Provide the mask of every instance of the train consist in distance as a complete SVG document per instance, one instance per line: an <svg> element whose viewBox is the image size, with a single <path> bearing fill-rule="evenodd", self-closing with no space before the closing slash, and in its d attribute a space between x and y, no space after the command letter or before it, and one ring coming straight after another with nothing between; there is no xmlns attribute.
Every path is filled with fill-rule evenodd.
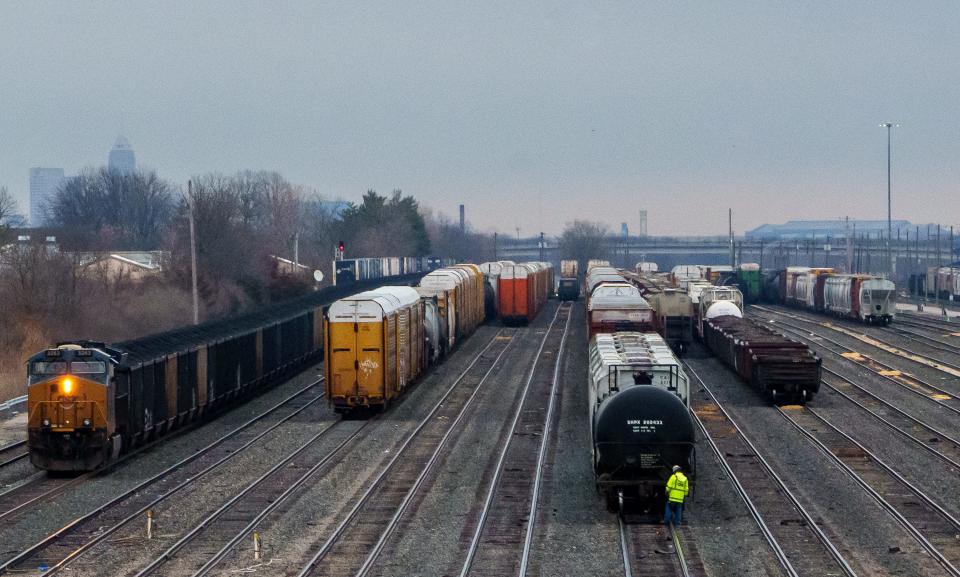
<svg viewBox="0 0 960 577"><path fill-rule="evenodd" d="M682 265L667 273L604 270L597 274L610 283L616 273L637 288L650 304L653 314L653 326L678 354L684 352L694 337L699 339L746 382L779 404L808 402L819 389L822 361L807 346L752 320L743 318L744 297L738 287L716 286L703 276L713 277L718 282L724 282L724 275L735 271L724 268ZM753 281L752 275L759 272L759 268L745 265L738 269L748 274L743 278Z"/></svg>
<svg viewBox="0 0 960 577"><path fill-rule="evenodd" d="M790 267L780 272L779 280L781 303L788 305L803 308L811 311L849 318L872 324L886 325L892 323L896 313L896 286L892 281L871 275L853 274L836 274L832 268Z"/></svg>
<svg viewBox="0 0 960 577"><path fill-rule="evenodd" d="M436 269L439 259L413 258L353 259L337 285L256 312L111 345L89 341L65 342L32 356L28 362L28 446L31 462L38 468L54 471L93 470L175 429L203 419L238 400L259 393L323 357L325 344L324 308L337 300L334 316L354 309L357 325L331 327L337 335L348 332L361 356L350 361L365 389L378 379L385 387L381 405L385 406L430 365L436 363L487 318L497 316L500 307L510 307L513 323L530 322L541 309L552 290L552 267L545 263L496 263L498 268L520 267L530 273L517 280L485 275L477 265L458 265ZM382 287L366 297L346 303L338 300L388 279L398 284L421 283L417 286ZM376 346L384 353L383 364L367 375L372 362L363 355ZM361 327L374 345L358 347L355 336ZM339 373L345 388L355 384ZM511 297L490 301L491 294Z"/></svg>
<svg viewBox="0 0 960 577"><path fill-rule="evenodd" d="M663 498L664 487L674 465L681 465L693 483L695 476L693 421L688 410L689 382L667 341L656 332L656 314L638 287L619 271L607 265L595 264L586 273L584 291L587 298L587 313L589 334L589 390L594 472L597 488L605 497L609 508L615 511L622 498L647 508Z"/></svg>

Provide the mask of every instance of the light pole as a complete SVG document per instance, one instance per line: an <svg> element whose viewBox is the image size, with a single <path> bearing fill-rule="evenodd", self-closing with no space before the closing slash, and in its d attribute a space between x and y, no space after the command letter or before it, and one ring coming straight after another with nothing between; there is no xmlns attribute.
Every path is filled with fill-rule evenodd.
<svg viewBox="0 0 960 577"><path fill-rule="evenodd" d="M887 128L887 173L888 227L888 233L886 243L889 272L892 281L895 274L895 262L891 246L892 234L892 213L891 190L891 133L893 127L899 127L899 124L887 122L878 126Z"/></svg>

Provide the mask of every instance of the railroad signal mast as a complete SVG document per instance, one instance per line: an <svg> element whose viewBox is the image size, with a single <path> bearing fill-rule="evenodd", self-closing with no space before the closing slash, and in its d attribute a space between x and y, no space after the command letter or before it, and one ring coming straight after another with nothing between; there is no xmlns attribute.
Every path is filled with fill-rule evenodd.
<svg viewBox="0 0 960 577"><path fill-rule="evenodd" d="M345 251L345 246L344 241L340 240L335 248L335 260L340 261L338 260L343 260Z"/></svg>

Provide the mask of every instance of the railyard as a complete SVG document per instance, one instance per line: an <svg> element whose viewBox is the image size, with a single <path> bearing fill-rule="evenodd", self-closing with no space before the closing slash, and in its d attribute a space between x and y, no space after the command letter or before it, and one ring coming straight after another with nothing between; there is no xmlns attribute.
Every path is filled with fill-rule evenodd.
<svg viewBox="0 0 960 577"><path fill-rule="evenodd" d="M321 364L210 422L90 473L77 476L36 473L14 445L3 451L0 572L79 575L192 575L246 573L270 575L770 575L960 574L959 438L960 384L954 373L960 357L953 325L930 316L905 316L904 322L878 328L775 306L747 307L748 314L809 345L824 358L823 389L807 406L773 406L697 343L684 359L697 426L697 479L684 523L674 533L655 522L660 512L609 513L594 488L586 394L586 319L583 301L561 305L552 300L528 327L483 326L392 407L371 419L340 418L326 405Z"/></svg>

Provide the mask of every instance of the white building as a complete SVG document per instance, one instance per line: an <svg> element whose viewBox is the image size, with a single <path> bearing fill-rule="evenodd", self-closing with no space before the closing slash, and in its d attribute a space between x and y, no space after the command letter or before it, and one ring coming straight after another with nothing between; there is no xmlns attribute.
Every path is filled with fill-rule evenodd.
<svg viewBox="0 0 960 577"><path fill-rule="evenodd" d="M46 225L45 213L49 202L53 199L58 189L65 179L63 168L51 168L35 167L30 169L30 226L35 227L41 227Z"/></svg>

